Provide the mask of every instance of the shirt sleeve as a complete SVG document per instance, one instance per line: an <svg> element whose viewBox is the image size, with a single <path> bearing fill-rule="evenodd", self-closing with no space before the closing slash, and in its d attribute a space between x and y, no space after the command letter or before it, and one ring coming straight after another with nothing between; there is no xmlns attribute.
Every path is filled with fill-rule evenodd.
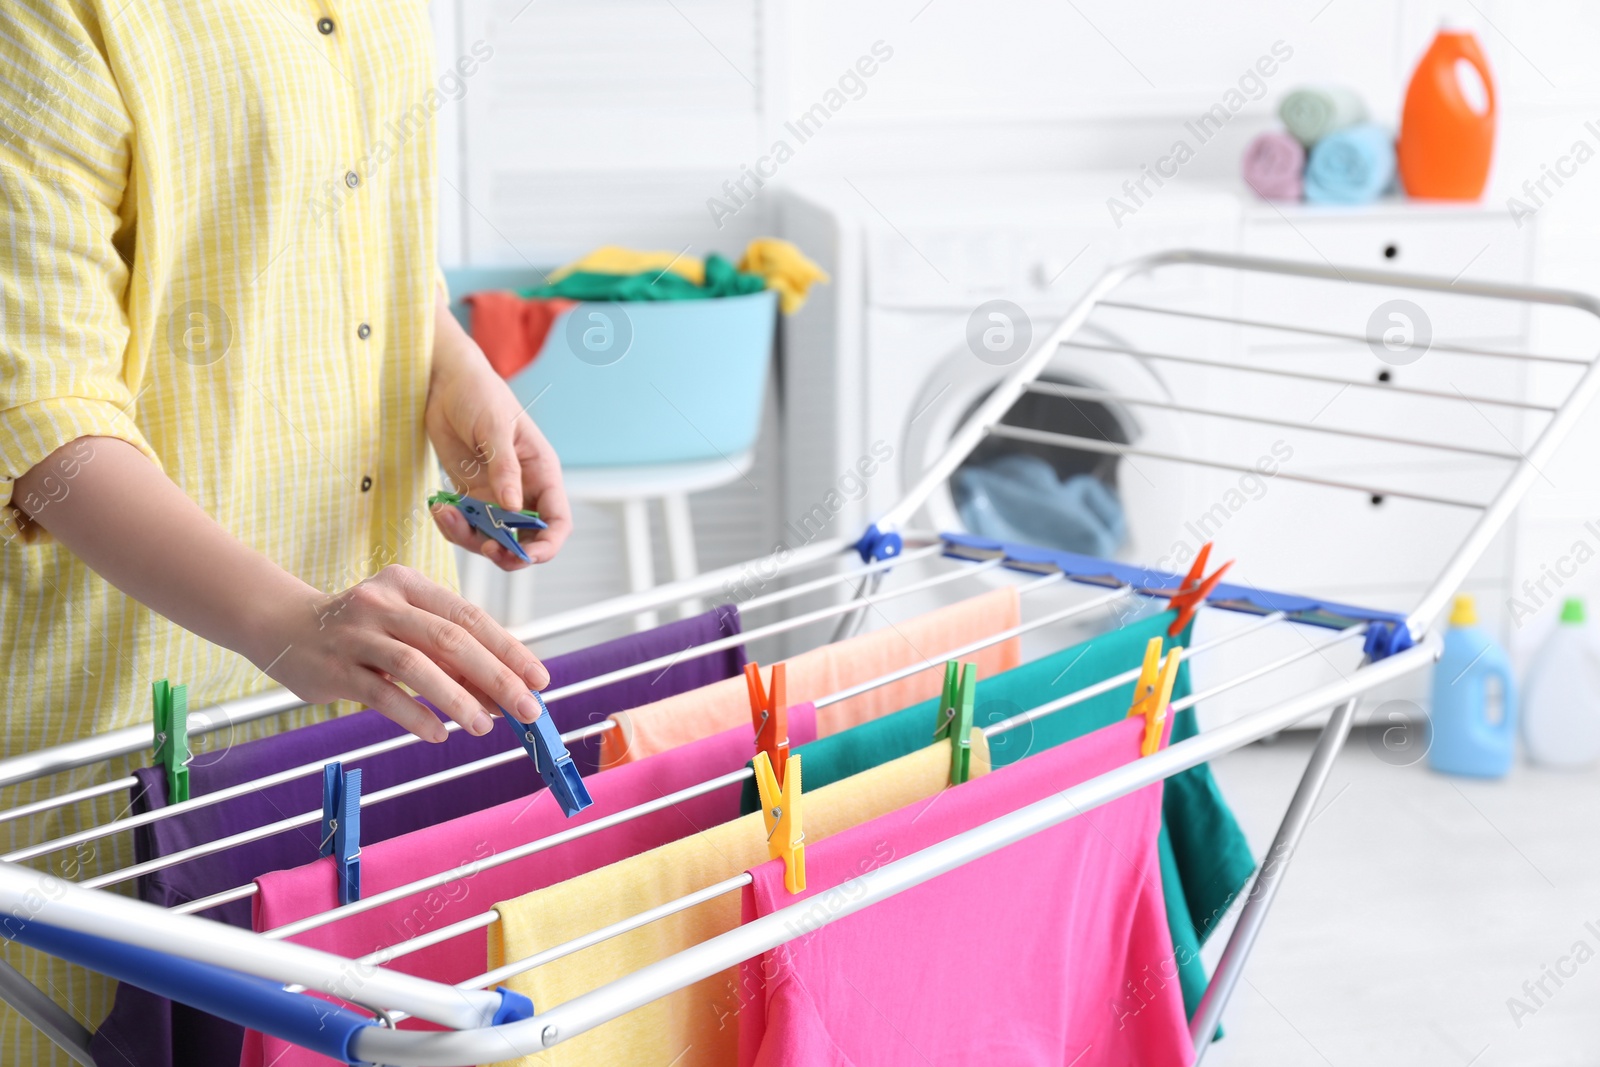
<svg viewBox="0 0 1600 1067"><path fill-rule="evenodd" d="M96 42L102 39L76 5L23 5L0 43L0 154L0 212L10 232L0 239L0 528L0 541L20 528L23 540L40 540L42 531L20 519L13 496L17 479L63 445L86 436L114 437L129 442L159 464L159 459L136 424L137 376L130 368L127 299L134 234L131 208L125 208L132 146L132 124L113 75Z"/></svg>

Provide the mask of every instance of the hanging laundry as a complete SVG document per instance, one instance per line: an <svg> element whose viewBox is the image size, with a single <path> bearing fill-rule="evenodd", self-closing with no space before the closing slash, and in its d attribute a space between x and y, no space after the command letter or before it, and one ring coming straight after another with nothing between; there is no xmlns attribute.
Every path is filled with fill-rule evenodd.
<svg viewBox="0 0 1600 1067"><path fill-rule="evenodd" d="M93 1048L102 1063L126 1067L214 1067L237 1056L244 1033L239 1026L125 985L117 990L111 1014L95 1035ZM405 734L392 720L370 709L196 757L191 767L191 795L196 797ZM169 908L246 884L263 873L297 867L319 858L318 824L151 873L138 881L142 900ZM321 801L321 775L311 775L135 829L135 853L141 862L319 808ZM446 782L405 798L374 805L363 811L363 838L368 844L530 794L544 785L529 760L520 760L473 775L469 784ZM725 606L702 615L546 660L554 688L741 632L737 609ZM728 677L742 684L743 649L739 647L678 662L665 672L654 672L550 703L551 715L565 732L664 692L682 692ZM415 744L360 761L368 793L521 746L514 730L502 722L481 738L459 731L441 745ZM137 769L130 804L135 814L167 806L167 786L162 768ZM208 910L206 917L248 928L251 903L242 899ZM598 743L589 738L569 746L582 774L595 771Z"/></svg>
<svg viewBox="0 0 1600 1067"><path fill-rule="evenodd" d="M1199 950L1256 867L1247 842L1206 763L1167 778L1163 799L1164 818L1159 846L1166 905L1187 1008L1192 1014L1205 990L1206 976ZM974 724L981 728L1137 667L1150 637L1164 636L1177 614L1168 610L1000 674L979 678ZM936 698L791 750L803 755L807 788L819 788L918 749L928 738L939 702ZM988 740L995 767L1004 767L1125 718L1132 699L1133 681ZM1172 716L1172 741L1184 741L1198 732L1195 709L1189 707ZM1182 663L1174 689L1174 701L1192 692L1188 662ZM753 784L745 783L740 809L747 814L760 808ZM1191 628L1184 629L1173 642L1186 647L1191 643Z"/></svg>
<svg viewBox="0 0 1600 1067"><path fill-rule="evenodd" d="M1015 588L1007 586L856 637L817 648L786 661L789 700L814 700L918 662L924 658L1019 625L1020 601ZM743 678L670 698L614 715L619 727L603 735L601 761L605 767L644 757L749 721L749 700ZM944 664L938 663L919 673L818 710L818 730L824 737L941 692ZM1015 667L1020 661L1020 640L1013 638L990 646L970 656L982 678Z"/></svg>
<svg viewBox="0 0 1600 1067"><path fill-rule="evenodd" d="M629 765L598 773L587 781L596 803L569 820L547 796L523 798L362 848L364 891L369 895L486 858L738 770L750 758L753 742L748 725ZM451 884L296 935L292 942L354 958L487 911L493 901L529 893L738 818L738 786L731 785L510 863L482 869ZM258 877L253 926L259 933L332 909L339 903L329 861L319 861L291 870L275 872ZM393 961L388 968L454 985L486 970L487 932L479 929ZM253 1031L247 1033L241 1067L327 1067L335 1062L285 1042ZM806 703L789 709L790 737L815 738L815 708Z"/></svg>
<svg viewBox="0 0 1600 1067"><path fill-rule="evenodd" d="M741 966L740 1067L812 1067L853 1064L893 1067L956 1067L977 1062L1009 1064L1182 1065L1193 1060L1155 868L1162 788L1156 783L773 949ZM1021 764L808 845L806 891L792 895L785 890L781 862L757 866L743 894L742 920L749 921L848 885L866 873L1140 758L1143 721L1125 719Z"/></svg>
<svg viewBox="0 0 1600 1067"><path fill-rule="evenodd" d="M471 334L497 373L507 380L533 361L540 351L550 330L561 315L576 305L575 301L561 298L529 299L507 291L486 290L466 296L463 300L470 310Z"/></svg>
<svg viewBox="0 0 1600 1067"><path fill-rule="evenodd" d="M759 812L513 900L496 904L502 920L489 930L490 968L517 960L735 876L767 859L767 840ZM564 1043L553 1053L510 1061L520 1067L558 1063L565 1067L615 1067L622 1064L671 1063L673 1067L727 1067L737 1054L738 968L730 968ZM533 999L535 1005L558 1004L739 925L740 896L729 893L514 977L505 985ZM950 760L948 739L848 780L804 794L804 826L808 848L838 832L940 792L947 784ZM982 734L973 732L973 775L980 776L988 765Z"/></svg>
<svg viewBox="0 0 1600 1067"><path fill-rule="evenodd" d="M758 238L751 241L738 265L740 271L756 274L765 279L767 287L780 293L780 308L783 314L793 314L802 308L813 284L830 282L830 276L791 242L775 238Z"/></svg>

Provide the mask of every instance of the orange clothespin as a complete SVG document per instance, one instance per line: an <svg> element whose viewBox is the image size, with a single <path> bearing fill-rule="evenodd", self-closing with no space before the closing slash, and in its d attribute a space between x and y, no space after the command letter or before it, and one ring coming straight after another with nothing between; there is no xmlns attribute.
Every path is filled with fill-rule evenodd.
<svg viewBox="0 0 1600 1067"><path fill-rule="evenodd" d="M806 888L804 842L800 805L802 756L797 753L790 759L784 780L780 787L766 752L757 752L754 762L754 771L766 829L769 858L783 859L785 867L785 885L790 894L802 892Z"/></svg>
<svg viewBox="0 0 1600 1067"><path fill-rule="evenodd" d="M784 663L772 666L770 691L763 687L759 664L751 662L745 668L757 751L766 753L779 783L784 782L789 751L789 740L787 732L786 675Z"/></svg>
<svg viewBox="0 0 1600 1067"><path fill-rule="evenodd" d="M1174 646L1168 651L1165 661L1161 660L1162 640L1158 635L1148 642L1134 697L1128 717L1144 717L1145 729L1141 747L1141 756L1148 756L1157 751L1160 747L1169 705L1183 651L1182 646Z"/></svg>
<svg viewBox="0 0 1600 1067"><path fill-rule="evenodd" d="M1213 545L1208 541L1200 551L1178 590L1171 597L1169 606L1178 611L1178 616L1168 628L1168 636L1177 636L1192 620L1200 605L1212 591L1232 564L1231 560L1223 564L1211 576L1202 578Z"/></svg>

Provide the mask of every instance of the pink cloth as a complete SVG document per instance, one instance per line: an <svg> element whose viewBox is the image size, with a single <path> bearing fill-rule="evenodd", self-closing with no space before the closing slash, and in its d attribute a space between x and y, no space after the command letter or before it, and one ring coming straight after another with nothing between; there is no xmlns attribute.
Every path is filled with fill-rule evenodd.
<svg viewBox="0 0 1600 1067"><path fill-rule="evenodd" d="M1272 129L1259 135L1246 147L1242 162L1243 179L1265 200L1296 201L1302 199L1306 152L1304 146L1295 138L1286 132Z"/></svg>
<svg viewBox="0 0 1600 1067"><path fill-rule="evenodd" d="M598 773L586 779L595 804L569 821L547 791L362 848L363 893L373 895L425 876L463 865L741 769L755 754L752 728L735 729L634 763ZM463 878L439 888L297 935L294 942L354 958L482 913L494 905L740 817L740 783L736 783L608 829ZM259 933L338 906L331 858L256 879L260 891L254 899L253 928ZM487 931L477 930L391 962L389 968L443 982L459 982L487 971ZM337 1062L255 1031L247 1031L240 1067L329 1067ZM788 709L789 737L794 748L816 739L816 710L809 702Z"/></svg>
<svg viewBox="0 0 1600 1067"><path fill-rule="evenodd" d="M741 975L740 1063L745 1067L955 1067L981 1062L1020 1067L1187 1065L1192 1057L1161 887L1157 849L1162 788L1159 782L808 934L744 964ZM744 892L745 921L810 898L815 912L854 898L852 878L1138 758L1144 722L1128 719L807 847L808 892L792 896L784 890L782 862L763 863Z"/></svg>

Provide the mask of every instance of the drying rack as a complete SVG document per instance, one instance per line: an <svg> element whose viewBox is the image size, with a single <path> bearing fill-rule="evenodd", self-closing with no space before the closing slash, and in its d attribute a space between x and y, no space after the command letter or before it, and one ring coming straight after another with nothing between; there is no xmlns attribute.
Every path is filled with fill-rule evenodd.
<svg viewBox="0 0 1600 1067"><path fill-rule="evenodd" d="M1427 667L1439 656L1438 618L1600 387L1593 359L1434 342L1435 361L1483 361L1511 370L1490 389L1368 380L1311 369L1262 357L1247 338L1289 338L1318 360L1375 344L1370 330L1329 329L1253 315L1247 295L1263 280L1307 285L1331 307L1377 308L1396 291L1448 313L1477 314L1486 308L1561 309L1600 322L1600 303L1585 294L1193 251L1168 251L1127 262L1108 271L1038 345L1005 372L898 503L855 541L824 539L758 562L780 587L739 603L744 614L843 588L848 597L700 647L701 651L831 624L834 640L849 634L873 607L1001 569L1029 574L1020 590L1076 590L1079 599L997 634L817 701L840 700L1002 640L1134 602L1172 597L1183 578L1175 571L966 536L923 533L909 524L985 439L1001 438L1235 476L1264 476L1250 433L1290 431L1327 438L1335 449L1377 448L1430 457L1416 464L1316 465L1274 470L1272 481L1323 495L1314 506L1290 507L1305 523L1339 524L1337 498L1372 506L1397 500L1419 516L1452 516L1428 529L1430 557L1444 561L1403 611L1376 610L1234 582L1211 588L1202 608L1251 616L1245 623L1187 650L1197 664L1225 644L1234 654L1259 634L1289 628L1305 639L1293 653L1261 658L1174 705L1191 707L1358 640L1364 652L1348 670L1165 749L862 875L819 910L810 899L739 927L561 1004L536 1006L486 986L744 885L744 875L453 987L385 969L383 963L494 920L493 911L354 961L286 942L294 933L435 885L452 871L259 935L189 914L251 895L250 885L169 911L103 890L147 871L317 820L313 813L75 884L20 863L263 786L321 770L312 765L18 850L0 861L0 934L66 959L140 982L173 999L208 996L203 1007L342 1059L401 1067L474 1064L539 1052L696 981L1136 790L1332 709L1189 1027L1198 1060L1204 1055L1352 723L1359 698ZM1241 386L1218 385L1224 404L1098 389L1051 378L1052 362L1066 350L1197 372L1213 383L1261 379L1355 392L1382 389L1381 402L1399 413L1377 428L1330 417L1288 418L1291 405ZM1074 435L1004 421L1028 393L1147 409L1222 426L1191 451L1163 450L1110 434ZM713 595L747 575L740 564L517 628L516 637L529 642ZM0 761L0 785L11 785L146 751L150 730L132 727ZM0 995L79 1062L91 1064L85 1029L17 971L0 962ZM274 690L190 713L190 734L215 732L302 706L291 694ZM1137 316L1175 326L1166 349L1100 343L1083 330L1093 316ZM745 769L497 856L502 863L742 779ZM1121 675L987 726L990 736L1057 713L1137 677L1138 665ZM0 812L6 821L127 789L135 780L121 777ZM361 799L377 804L526 755L515 750ZM1435 405L1458 438L1408 436L1406 405ZM577 693L665 665L654 661L565 687ZM888 575L948 560L934 576L887 586ZM343 755L348 762L415 742L409 735ZM395 1029L409 1015L444 1026L437 1033ZM307 990L336 996L371 1013L333 1007ZM564 735L569 742L609 728L599 723ZM1184 354L1183 340L1222 355ZM1489 419L1488 408L1511 413L1512 423ZM1408 469L1422 484L1393 484Z"/></svg>

